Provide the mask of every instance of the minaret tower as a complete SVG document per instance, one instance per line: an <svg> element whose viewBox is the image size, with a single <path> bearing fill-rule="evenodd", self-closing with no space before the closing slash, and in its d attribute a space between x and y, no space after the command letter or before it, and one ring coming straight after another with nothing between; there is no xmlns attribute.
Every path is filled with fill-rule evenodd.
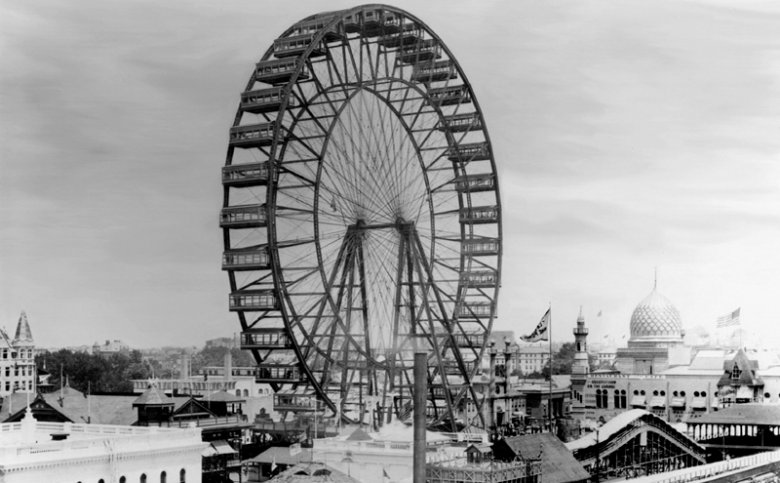
<svg viewBox="0 0 780 483"><path fill-rule="evenodd" d="M572 414L575 417L584 415L585 408L583 392L589 372L589 359L587 349L587 340L588 330L585 326L585 322L581 307L577 322L577 326L572 330L575 337L575 352L571 372Z"/></svg>
<svg viewBox="0 0 780 483"><path fill-rule="evenodd" d="M588 330L585 326L585 320L582 311L581 307L577 322L577 326L572 330L575 337L575 350L574 361L572 365L572 380L574 380L576 375L584 381L585 376L589 373L589 361L587 349L587 340Z"/></svg>

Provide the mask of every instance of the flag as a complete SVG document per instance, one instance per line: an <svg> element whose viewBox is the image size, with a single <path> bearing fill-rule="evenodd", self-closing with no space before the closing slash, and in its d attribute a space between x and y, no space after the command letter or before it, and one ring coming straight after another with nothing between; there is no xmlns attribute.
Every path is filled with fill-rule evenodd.
<svg viewBox="0 0 780 483"><path fill-rule="evenodd" d="M716 322L717 328L721 328L740 325L740 312L741 308L737 308L737 309L730 313L722 316L718 318Z"/></svg>
<svg viewBox="0 0 780 483"><path fill-rule="evenodd" d="M383 480L387 481L387 480L391 479L390 478L385 469L383 467Z"/></svg>
<svg viewBox="0 0 780 483"><path fill-rule="evenodd" d="M275 457L274 455L271 466L271 471L272 473L276 470L277 466L275 459Z"/></svg>
<svg viewBox="0 0 780 483"><path fill-rule="evenodd" d="M532 333L520 339L526 342L536 342L542 340L546 341L549 340L549 326L551 314L551 309L548 309Z"/></svg>

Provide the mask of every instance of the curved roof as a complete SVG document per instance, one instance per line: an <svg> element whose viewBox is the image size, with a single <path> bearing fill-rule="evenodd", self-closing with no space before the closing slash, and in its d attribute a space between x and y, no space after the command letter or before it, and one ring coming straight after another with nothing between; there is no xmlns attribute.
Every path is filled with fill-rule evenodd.
<svg viewBox="0 0 780 483"><path fill-rule="evenodd" d="M590 433L576 440L564 444L572 452L593 446L600 443L604 443L627 426L642 418L648 418L655 421L661 426L665 427L668 432L673 432L678 433L680 437L689 440L691 444L699 445L687 436L662 419L647 411L642 409L633 409L622 412L608 421L596 431Z"/></svg>
<svg viewBox="0 0 780 483"><path fill-rule="evenodd" d="M683 335L681 318L678 310L668 299L659 293L654 286L650 294L638 304L632 315L630 325L630 340L635 341L647 340L651 341L660 340L668 340L681 341Z"/></svg>

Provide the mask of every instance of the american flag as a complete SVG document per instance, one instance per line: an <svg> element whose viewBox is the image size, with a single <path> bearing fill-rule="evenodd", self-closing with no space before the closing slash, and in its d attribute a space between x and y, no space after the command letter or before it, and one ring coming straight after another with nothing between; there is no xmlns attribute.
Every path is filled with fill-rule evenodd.
<svg viewBox="0 0 780 483"><path fill-rule="evenodd" d="M717 319L716 324L717 328L721 328L740 325L740 313L741 307L728 314L722 316Z"/></svg>

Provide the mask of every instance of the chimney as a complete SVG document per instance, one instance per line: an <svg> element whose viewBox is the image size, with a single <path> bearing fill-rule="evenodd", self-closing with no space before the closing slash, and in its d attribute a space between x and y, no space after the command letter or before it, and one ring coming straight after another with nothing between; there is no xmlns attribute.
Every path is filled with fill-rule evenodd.
<svg viewBox="0 0 780 483"><path fill-rule="evenodd" d="M225 381L232 381L232 353L230 349L228 349L225 354L224 359L224 375Z"/></svg>

